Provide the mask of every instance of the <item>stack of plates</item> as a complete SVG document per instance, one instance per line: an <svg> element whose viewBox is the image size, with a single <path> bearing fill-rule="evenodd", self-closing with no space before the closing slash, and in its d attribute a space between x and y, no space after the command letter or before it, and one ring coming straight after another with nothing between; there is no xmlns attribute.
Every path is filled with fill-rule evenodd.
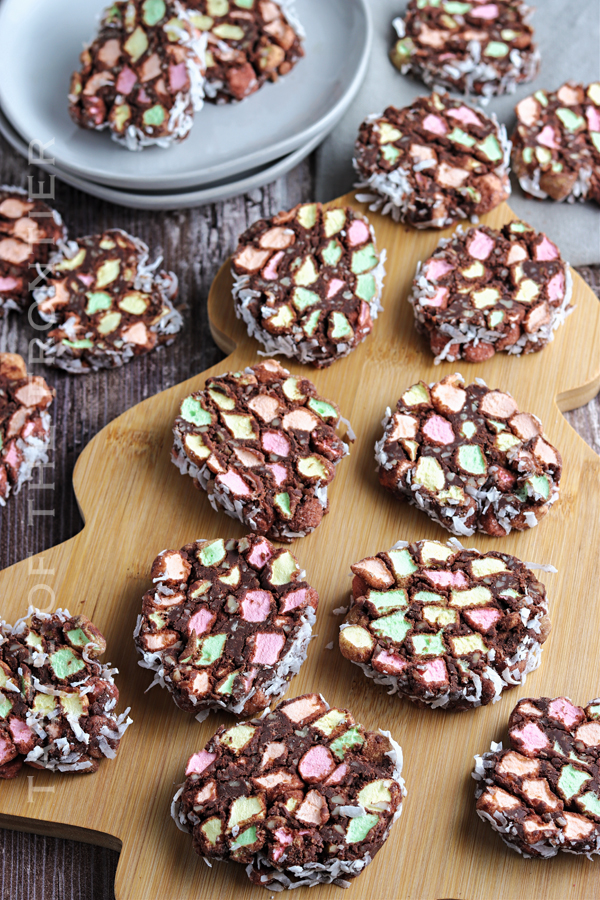
<svg viewBox="0 0 600 900"><path fill-rule="evenodd" d="M238 104L218 106L208 103L196 114L194 126L187 140L166 150L155 147L138 152L128 151L111 140L108 134L81 130L69 118L67 96L71 73L77 67L82 45L90 40L106 0L4 0L0 5L0 133L27 159L32 141L34 158L45 145L47 155L54 159L52 171L58 178L93 195L129 207L149 209L172 209L196 206L250 191L278 178L298 164L331 132L351 103L365 75L371 41L371 23L366 0L296 0L296 12L306 31L305 56L289 74Z"/></svg>

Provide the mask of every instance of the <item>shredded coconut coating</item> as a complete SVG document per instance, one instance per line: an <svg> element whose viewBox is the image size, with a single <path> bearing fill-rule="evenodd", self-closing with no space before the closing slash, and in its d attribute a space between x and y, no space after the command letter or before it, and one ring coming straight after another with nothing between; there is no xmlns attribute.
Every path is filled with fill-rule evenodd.
<svg viewBox="0 0 600 900"><path fill-rule="evenodd" d="M591 856L600 852L600 781L598 777L598 758L600 751L600 698L591 701L585 709L574 705L568 697L552 698L543 697L521 699L509 717L509 749L504 750L501 743L492 743L490 752L475 757L475 768L472 776L476 781L477 814L497 831L507 845L527 858L550 858L560 851Z"/></svg>
<svg viewBox="0 0 600 900"><path fill-rule="evenodd" d="M463 94L477 94L486 97L514 92L517 85L535 79L539 68L540 55L533 41L533 28L528 24L533 10L520 0L507 0L459 2L452 0L409 0L405 17L392 21L399 38L390 52L391 61L403 74L410 73L430 86L442 85Z"/></svg>
<svg viewBox="0 0 600 900"><path fill-rule="evenodd" d="M512 529L523 530L535 526L558 498L562 464L560 453L544 439L541 421L534 415L521 412L510 393L489 389L480 379L465 388L462 376L456 374L429 385L419 382L407 389L398 402L394 413L388 408L383 422L384 434L375 446L380 483L396 496L420 508L443 527L457 535L471 535L477 530L495 537L506 536Z"/></svg>
<svg viewBox="0 0 600 900"><path fill-rule="evenodd" d="M551 631L545 588L518 558L497 552L483 553L433 541L419 541L365 558L351 567L354 574L351 610L340 627L339 644L341 653L377 683L388 686L390 695L397 692L422 706L447 709L469 709L498 701L503 691L525 682L526 675L540 664L541 646Z"/></svg>
<svg viewBox="0 0 600 900"><path fill-rule="evenodd" d="M204 748L188 760L185 782L173 798L172 815L179 828L193 833L194 849L206 859L223 859L244 864L250 880L272 891L330 882L345 887L373 858L388 837L392 823L399 818L406 790L402 776L402 750L388 732L369 732L356 723L349 710L332 708L317 694L308 694L286 701L264 717L229 728L222 726Z"/></svg>
<svg viewBox="0 0 600 900"><path fill-rule="evenodd" d="M0 622L0 778L14 778L24 763L35 768L64 772L91 773L97 770L100 760L116 756L121 738L132 721L128 716L129 708L118 716L113 712L120 696L113 677L118 670L97 661L107 648L104 637L88 618L82 615L72 617L67 610L57 610L52 616L30 607L26 615L13 626Z"/></svg>

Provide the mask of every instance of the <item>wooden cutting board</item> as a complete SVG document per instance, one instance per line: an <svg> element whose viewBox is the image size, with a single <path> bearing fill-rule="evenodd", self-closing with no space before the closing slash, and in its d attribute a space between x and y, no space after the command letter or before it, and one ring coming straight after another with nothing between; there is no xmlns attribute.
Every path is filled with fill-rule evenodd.
<svg viewBox="0 0 600 900"><path fill-rule="evenodd" d="M581 705L600 694L598 657L600 560L600 462L559 413L586 403L600 388L600 302L574 272L574 311L548 349L521 359L500 355L480 365L446 364L434 368L426 343L416 335L407 295L417 262L431 254L441 236L434 232L418 232L371 213L379 247L388 249L384 311L370 336L350 357L321 372L290 363L289 369L311 376L321 394L336 401L359 435L350 457L341 464L331 491L331 511L316 532L292 546L321 597L315 633L306 664L291 685L289 696L318 689L332 705L347 706L366 727L389 729L404 749L408 793L403 815L384 848L351 888L352 896L377 900L518 900L591 900L600 894L600 862L563 854L548 861L526 861L509 849L475 814L471 774L473 754L487 750L491 740L506 739L506 718L520 696L566 695ZM541 416L549 440L561 450L565 464L560 501L538 528L497 541L477 534L466 542L482 551L501 549L528 561L555 564L558 575L541 575L549 590L553 631L545 647L541 668L494 706L463 713L423 710L389 695L338 654L337 634L340 621L331 611L348 602L350 563L392 545L396 540L445 539L450 536L419 511L395 501L378 485L373 454L384 410L415 380L434 381L458 369L471 381L477 376L513 394L521 408ZM132 635L154 556L164 548L177 548L197 538L241 537L242 525L212 510L207 499L170 463L171 425L184 395L203 386L206 376L256 363L258 347L233 315L228 264L220 270L209 295L209 312L214 338L231 356L217 366L133 408L106 427L84 450L75 469L74 486L86 525L76 538L0 573L3 618L13 623L31 602L50 611L58 606L89 616L108 637L107 659L119 667L120 709L130 704L134 723L124 737L117 760L104 762L95 776L56 775L25 768L15 781L0 783L0 826L106 844L121 850L116 882L117 900L241 900L267 897L262 888L251 886L241 866L217 864L210 868L193 852L191 838L176 829L168 810L188 756L203 746L215 729L232 718L213 714L202 725L176 707L166 689L144 694L152 675L138 666ZM506 204L483 219L496 228L513 217ZM310 890L311 900L340 897L340 888L321 885ZM350 195L336 201L364 210ZM36 491L28 488L35 509Z"/></svg>

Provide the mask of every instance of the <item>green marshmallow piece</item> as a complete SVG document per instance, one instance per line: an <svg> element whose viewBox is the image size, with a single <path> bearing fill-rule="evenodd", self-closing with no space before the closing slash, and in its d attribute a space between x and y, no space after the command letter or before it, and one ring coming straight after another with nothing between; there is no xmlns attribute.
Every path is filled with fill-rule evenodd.
<svg viewBox="0 0 600 900"><path fill-rule="evenodd" d="M461 129L456 127L447 135L448 139L452 141L467 147L471 147L475 145L476 139Z"/></svg>
<svg viewBox="0 0 600 900"><path fill-rule="evenodd" d="M418 569L412 558L407 548L399 550L390 550L387 555L390 559L394 572L397 578L402 577L407 577Z"/></svg>
<svg viewBox="0 0 600 900"><path fill-rule="evenodd" d="M227 637L226 633L207 636L202 642L200 656L198 665L203 666L210 665L218 659L222 654Z"/></svg>
<svg viewBox="0 0 600 900"><path fill-rule="evenodd" d="M596 150L600 153L600 132L590 132L590 137Z"/></svg>
<svg viewBox="0 0 600 900"><path fill-rule="evenodd" d="M398 590L393 590L385 592L373 590L369 590L367 594L367 598L377 610L386 611L393 609L400 609L408 606L408 598L405 590L402 589Z"/></svg>
<svg viewBox="0 0 600 900"><path fill-rule="evenodd" d="M318 294L312 291L302 287L296 287L293 293L292 302L297 309L302 312L308 307L320 302L320 298Z"/></svg>
<svg viewBox="0 0 600 900"><path fill-rule="evenodd" d="M322 258L326 265L332 266L336 266L342 255L343 251L338 241L332 239L322 252Z"/></svg>
<svg viewBox="0 0 600 900"><path fill-rule="evenodd" d="M92 341L88 339L84 339L73 341L66 339L62 339L61 343L67 346L71 347L75 349L85 349L92 348L94 345Z"/></svg>
<svg viewBox="0 0 600 900"><path fill-rule="evenodd" d="M327 736L329 736L340 724L346 720L346 714L338 709L333 709L311 724L311 727L317 729Z"/></svg>
<svg viewBox="0 0 600 900"><path fill-rule="evenodd" d="M228 828L231 829L238 823L247 821L257 815L262 817L261 812L264 816L263 805L258 797L247 797L243 796L238 798L233 802L228 823Z"/></svg>
<svg viewBox="0 0 600 900"><path fill-rule="evenodd" d="M145 24L152 27L158 23L166 14L166 6L164 0L146 0L142 5L142 13Z"/></svg>
<svg viewBox="0 0 600 900"><path fill-rule="evenodd" d="M479 585L475 587L467 590L452 590L451 593L450 605L454 607L484 606L492 602L492 593L488 588L482 585Z"/></svg>
<svg viewBox="0 0 600 900"><path fill-rule="evenodd" d="M502 597L506 597L516 599L522 596L522 595L513 589L506 589L505 591L501 592L500 596Z"/></svg>
<svg viewBox="0 0 600 900"><path fill-rule="evenodd" d="M12 704L8 698L4 694L0 694L0 718L6 718L6 717L12 708Z"/></svg>
<svg viewBox="0 0 600 900"><path fill-rule="evenodd" d="M421 9L429 7L439 7L442 0L417 0L417 8Z"/></svg>
<svg viewBox="0 0 600 900"><path fill-rule="evenodd" d="M600 798L592 792L587 792L579 798L578 802L585 811L596 816L600 816Z"/></svg>
<svg viewBox="0 0 600 900"><path fill-rule="evenodd" d="M427 634L413 635L412 640L413 648L416 655L423 656L427 656L431 655L438 656L442 655L446 652L441 633L433 635ZM442 612L449 612L447 609Z"/></svg>
<svg viewBox="0 0 600 900"><path fill-rule="evenodd" d="M469 198L471 200L475 203L479 203L481 200L481 193L472 186L468 186L463 189L466 194Z"/></svg>
<svg viewBox="0 0 600 900"><path fill-rule="evenodd" d="M157 104L144 112L143 119L144 124L150 126L159 126L164 122L166 115L165 109L159 104Z"/></svg>
<svg viewBox="0 0 600 900"><path fill-rule="evenodd" d="M344 314L338 311L334 311L331 315L330 320L332 326L331 331L331 338L334 340L341 340L349 337L353 337L354 333L353 330Z"/></svg>
<svg viewBox="0 0 600 900"><path fill-rule="evenodd" d="M374 814L366 814L366 815L353 818L350 821L346 833L346 842L349 844L357 843L363 841L371 830L376 826L379 821L379 817Z"/></svg>
<svg viewBox="0 0 600 900"><path fill-rule="evenodd" d="M281 492L276 494L274 498L274 503L280 511L284 518L291 518L290 498L288 492Z"/></svg>
<svg viewBox="0 0 600 900"><path fill-rule="evenodd" d="M444 3L443 7L446 12L452 15L463 15L469 12L471 8L471 4L463 2L456 2L456 0L448 0Z"/></svg>
<svg viewBox="0 0 600 900"><path fill-rule="evenodd" d="M78 628L79 629L74 629L67 632L67 636L71 644L82 648L86 646L90 641L90 640L82 629Z"/></svg>
<svg viewBox="0 0 600 900"><path fill-rule="evenodd" d="M198 400L190 396L183 401L180 412L181 417L186 421L199 426L210 425L212 421L212 415L204 409Z"/></svg>
<svg viewBox="0 0 600 900"><path fill-rule="evenodd" d="M490 161L495 162L503 159L503 153L499 143L495 135L491 134L483 141L479 145L479 149Z"/></svg>
<svg viewBox="0 0 600 900"><path fill-rule="evenodd" d="M234 438L244 440L253 440L255 437L252 418L249 416L243 415L223 414L223 419L226 425L232 433Z"/></svg>
<svg viewBox="0 0 600 900"><path fill-rule="evenodd" d="M244 30L240 27L236 25L225 23L223 23L213 28L213 32L216 36L226 40L240 41L244 39Z"/></svg>
<svg viewBox="0 0 600 900"><path fill-rule="evenodd" d="M239 674L239 670L236 670L228 675L224 682L217 690L218 694L228 695L232 693L235 680L236 676Z"/></svg>
<svg viewBox="0 0 600 900"><path fill-rule="evenodd" d="M402 396L402 402L407 406L416 406L424 403L429 405L429 395L424 385L419 382L419 383L412 385Z"/></svg>
<svg viewBox="0 0 600 900"><path fill-rule="evenodd" d="M236 751L240 751L251 741L255 731L255 727L246 724L242 724L233 727L224 732L220 739L222 744L231 748Z"/></svg>
<svg viewBox="0 0 600 900"><path fill-rule="evenodd" d="M550 484L548 478L545 476L541 475L539 476L533 476L528 480L528 484L530 484L534 491L542 496L544 500L548 500L550 493Z"/></svg>
<svg viewBox="0 0 600 900"><path fill-rule="evenodd" d="M555 111L557 116L568 131L575 131L580 128L585 126L585 121L583 117L578 115L568 108L559 108Z"/></svg>
<svg viewBox="0 0 600 900"><path fill-rule="evenodd" d="M498 41L490 41L484 50L482 55L494 58L502 58L508 55L510 48L506 43Z"/></svg>
<svg viewBox="0 0 600 900"><path fill-rule="evenodd" d="M376 282L374 276L368 273L366 274L362 274L357 277L357 285L355 291L356 295L361 299L367 302L370 302L376 294Z"/></svg>
<svg viewBox="0 0 600 900"><path fill-rule="evenodd" d="M295 559L289 551L285 551L284 553L272 561L271 566L271 575L270 582L275 586L286 584L290 582L291 578L299 569Z"/></svg>
<svg viewBox="0 0 600 900"><path fill-rule="evenodd" d="M198 557L202 566L209 567L218 565L226 558L226 551L223 538L202 547L198 554Z"/></svg>
<svg viewBox="0 0 600 900"><path fill-rule="evenodd" d="M218 17L226 15L229 11L229 5L228 0L207 0L207 11L210 16Z"/></svg>
<svg viewBox="0 0 600 900"><path fill-rule="evenodd" d="M410 57L414 48L414 43L411 38L404 38L397 41L394 47L394 54L398 62L402 62Z"/></svg>
<svg viewBox="0 0 600 900"><path fill-rule="evenodd" d="M565 765L562 770L558 782L558 788L561 794L568 800L575 796L582 787L592 776L588 773L580 770L571 765Z"/></svg>
<svg viewBox="0 0 600 900"><path fill-rule="evenodd" d="M214 846L221 835L223 830L221 819L215 817L208 820L201 825L201 830L210 844Z"/></svg>
<svg viewBox="0 0 600 900"><path fill-rule="evenodd" d="M532 164L533 159L533 147L525 147L522 152L522 158L526 165Z"/></svg>
<svg viewBox="0 0 600 900"><path fill-rule="evenodd" d="M533 95L538 102L545 108L548 104L548 100L546 95L544 91L538 90Z"/></svg>
<svg viewBox="0 0 600 900"><path fill-rule="evenodd" d="M493 329L498 325L502 323L505 317L505 313L503 311L495 310L489 316L489 326Z"/></svg>
<svg viewBox="0 0 600 900"><path fill-rule="evenodd" d="M396 163L397 160L400 155L400 150L396 147L391 144L384 144L381 148L381 155L386 161L392 165Z"/></svg>
<svg viewBox="0 0 600 900"><path fill-rule="evenodd" d="M381 618L370 624L370 628L372 632L381 637L388 637L393 641L397 643L402 643L408 633L411 629L412 625L405 620L403 613L396 613Z"/></svg>
<svg viewBox="0 0 600 900"><path fill-rule="evenodd" d="M471 445L464 445L458 448L458 461L460 466L466 471L472 474L478 475L485 474L487 470L486 460L480 446L475 444Z"/></svg>
<svg viewBox="0 0 600 900"><path fill-rule="evenodd" d="M307 406L321 418L325 420L330 419L336 419L337 421L339 415L337 410L330 404L322 400L313 397L308 402Z"/></svg>
<svg viewBox="0 0 600 900"><path fill-rule="evenodd" d="M438 594L434 592L426 591L417 591L412 599L416 602L440 604L446 604L446 600L443 596Z"/></svg>
<svg viewBox="0 0 600 900"><path fill-rule="evenodd" d="M320 310L315 310L300 321L303 329L303 330L307 336L312 337L318 325L321 315Z"/></svg>
<svg viewBox="0 0 600 900"><path fill-rule="evenodd" d="M373 268L378 264L379 260L372 243L354 252L352 256L351 271L355 274L359 274L367 271Z"/></svg>
<svg viewBox="0 0 600 900"><path fill-rule="evenodd" d="M231 849L234 850L240 847L251 845L257 841L257 830L256 826L251 826L240 834L238 836L234 843L231 844Z"/></svg>
<svg viewBox="0 0 600 900"><path fill-rule="evenodd" d="M78 657L74 653L69 647L63 647L50 655L50 663L54 672L59 679L65 679L85 668L85 663Z"/></svg>
<svg viewBox="0 0 600 900"><path fill-rule="evenodd" d="M235 5L240 8L247 9L252 9L254 5L254 0L234 0Z"/></svg>
<svg viewBox="0 0 600 900"><path fill-rule="evenodd" d="M306 229L312 228L316 224L317 208L316 204L305 204L300 207L296 217L299 223Z"/></svg>
<svg viewBox="0 0 600 900"><path fill-rule="evenodd" d="M514 233L524 233L532 230L532 228L524 223L520 221L513 221L510 225L510 231Z"/></svg>
<svg viewBox="0 0 600 900"><path fill-rule="evenodd" d="M442 467L438 461L433 457L425 456L420 458L415 471L413 479L413 484L420 484L430 491L434 492L442 490L445 484L445 478Z"/></svg>
<svg viewBox="0 0 600 900"><path fill-rule="evenodd" d="M159 612L149 615L149 620L153 622L156 626L158 630L162 629L166 622L165 616Z"/></svg>
<svg viewBox="0 0 600 900"><path fill-rule="evenodd" d="M25 641L27 645L32 647L39 648L41 651L43 648L43 640L41 636L31 632L27 636ZM1 687L1 681L0 684Z"/></svg>
<svg viewBox="0 0 600 900"><path fill-rule="evenodd" d="M465 438L469 439L476 433L477 429L475 424L470 421L465 421L461 427L461 433Z"/></svg>
<svg viewBox="0 0 600 900"><path fill-rule="evenodd" d="M364 744L364 739L361 734L358 726L353 726L333 741L330 745L330 749L334 755L340 759L343 759L347 751Z"/></svg>
<svg viewBox="0 0 600 900"><path fill-rule="evenodd" d="M588 717L595 719L600 719L600 705L590 705L587 710Z"/></svg>
<svg viewBox="0 0 600 900"><path fill-rule="evenodd" d="M112 299L110 295L104 292L93 292L87 294L86 314L93 315L97 312L110 309L112 303Z"/></svg>
<svg viewBox="0 0 600 900"><path fill-rule="evenodd" d="M326 237L330 237L338 232L343 228L346 221L346 211L342 208L336 208L325 211L324 215L324 228Z"/></svg>

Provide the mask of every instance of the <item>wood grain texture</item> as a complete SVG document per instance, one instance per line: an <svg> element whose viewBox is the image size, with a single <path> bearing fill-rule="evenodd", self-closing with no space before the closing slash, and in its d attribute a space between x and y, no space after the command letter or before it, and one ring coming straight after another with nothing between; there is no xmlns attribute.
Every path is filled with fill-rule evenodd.
<svg viewBox="0 0 600 900"><path fill-rule="evenodd" d="M517 697L509 694L493 707L459 715L413 708L366 681L358 669L324 646L336 637L339 621L330 612L346 600L348 563L403 538L443 537L447 534L420 513L396 502L379 488L374 470L373 446L385 406L394 404L402 389L416 379L435 380L458 367L448 364L433 368L428 350L415 336L406 293L417 261L434 249L440 235L416 233L372 215L379 242L390 254L383 313L372 335L352 356L312 376L321 394L336 399L360 436L349 460L343 463L331 490L332 511L315 533L293 547L321 596L316 637L303 670L291 685L291 695L318 687L332 704L349 706L367 727L388 727L404 746L409 794L404 815L381 854L360 878L359 895L374 898L505 897L516 898L590 898L597 893L593 866L572 856L527 864L528 883L523 882L523 862L474 816L471 757L504 734L507 716ZM266 896L248 883L241 867L217 865L210 871L192 851L190 838L177 831L168 817L169 802L188 754L202 746L219 723L231 720L217 714L200 725L176 708L165 690L143 696L150 675L137 667L131 636L154 552L200 537L241 536L242 526L216 513L168 461L172 422L184 393L203 384L207 372L142 403L110 424L86 447L77 464L73 481L87 526L74 539L43 554L48 581L61 604L90 616L107 634L110 660L119 666L123 702L132 705L135 724L126 735L116 762L104 764L92 780L82 776L59 780L48 773L35 773L35 787L54 787L53 794L39 792L32 807L39 823L68 823L103 833L81 838L114 845L114 837L123 842L116 880L118 900L187 897L245 898ZM574 278L577 310L544 353L515 360L501 355L482 365L461 367L470 380L477 375L512 392L522 408L541 415L549 439L559 447L567 462L559 504L537 529L503 539L501 547L526 559L554 562L560 574L542 577L549 586L554 628L541 669L530 677L526 690L539 694L566 693L583 702L598 694L596 641L600 612L589 605L590 592L600 577L597 504L600 487L600 461L561 417L555 398L560 394L563 407L590 398L600 382L600 305L581 279ZM257 348L232 315L228 271L224 267L213 286L208 308L216 331L239 343L233 357L208 371L218 372L255 362ZM24 592L32 582L32 560L0 573L4 616L11 621L22 611ZM0 797L1 824L32 828L28 809L26 778L2 785ZM500 544L479 534L468 541L484 551ZM495 226L511 216L505 206L485 219ZM310 897L334 898L337 887L313 888ZM588 662L574 667L572 652L578 638L577 660ZM65 833L61 825L52 824L54 834ZM578 620L587 624L581 635Z"/></svg>

